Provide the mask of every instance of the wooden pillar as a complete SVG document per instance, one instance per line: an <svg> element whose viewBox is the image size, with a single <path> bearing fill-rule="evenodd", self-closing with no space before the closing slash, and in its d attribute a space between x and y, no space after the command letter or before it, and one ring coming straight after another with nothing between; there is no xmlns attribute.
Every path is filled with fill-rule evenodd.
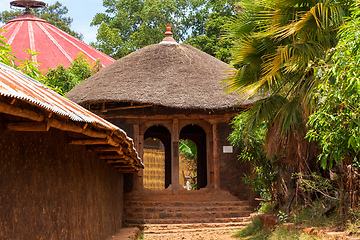
<svg viewBox="0 0 360 240"><path fill-rule="evenodd" d="M171 160L172 182L171 180L172 188L172 194L177 195L179 191L179 123L178 119L173 119L172 130L171 137L172 147L171 145L172 156Z"/></svg>
<svg viewBox="0 0 360 240"><path fill-rule="evenodd" d="M207 134L207 157L208 175L208 181L207 188L214 188L214 170L213 149L213 134L212 132Z"/></svg>
<svg viewBox="0 0 360 240"><path fill-rule="evenodd" d="M220 161L219 146L218 127L218 123L214 123L212 124L213 138L213 160L214 166L213 164L214 170L214 188L216 189L220 189Z"/></svg>
<svg viewBox="0 0 360 240"><path fill-rule="evenodd" d="M142 159L143 157L143 135L140 135L140 129L139 125L135 124L133 126L133 136L134 146L137 151L140 158ZM133 174L133 186L134 190L139 190L143 188L143 169L140 169L138 173Z"/></svg>

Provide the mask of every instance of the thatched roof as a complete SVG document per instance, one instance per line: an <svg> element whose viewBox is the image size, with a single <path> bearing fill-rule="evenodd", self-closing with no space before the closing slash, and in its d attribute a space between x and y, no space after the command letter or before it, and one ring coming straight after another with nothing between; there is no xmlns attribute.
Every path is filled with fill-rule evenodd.
<svg viewBox="0 0 360 240"><path fill-rule="evenodd" d="M225 78L229 71L235 70L225 63L191 46L183 44L155 44L143 48L124 57L111 64L77 86L68 93L67 97L76 102L82 104L103 101L133 102L138 103L159 105L176 108L215 109L227 108L235 105L239 100L235 95L225 94L221 86L220 81ZM247 101L240 105L246 105L251 102Z"/></svg>

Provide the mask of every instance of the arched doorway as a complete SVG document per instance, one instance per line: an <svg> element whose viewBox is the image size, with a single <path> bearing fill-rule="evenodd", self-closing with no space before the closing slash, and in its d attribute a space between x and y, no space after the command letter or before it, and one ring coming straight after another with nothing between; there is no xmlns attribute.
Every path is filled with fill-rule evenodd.
<svg viewBox="0 0 360 240"><path fill-rule="evenodd" d="M158 158L155 161L161 161L163 162L157 165L164 165L161 170L166 173L161 175L165 178L163 183L164 185L162 189L167 188L171 183L171 135L167 128L160 126L152 126L145 131L144 138L144 153L143 160L146 167L146 161L154 161L152 160L146 158L147 154L147 149L151 149L158 148L160 156L162 153L163 158ZM146 178L147 172L144 171L144 178ZM150 174L156 174L154 171ZM157 190L161 190L158 187Z"/></svg>
<svg viewBox="0 0 360 240"><path fill-rule="evenodd" d="M207 183L207 159L206 138L206 134L205 132L200 126L196 125L188 125L184 127L183 127L180 133L180 139L186 139L190 140L197 145L197 189L203 188L206 187Z"/></svg>
<svg viewBox="0 0 360 240"><path fill-rule="evenodd" d="M180 157L179 161L179 182L185 189L190 190L197 190L197 147L195 143L191 140L189 139L180 139L179 142Z"/></svg>

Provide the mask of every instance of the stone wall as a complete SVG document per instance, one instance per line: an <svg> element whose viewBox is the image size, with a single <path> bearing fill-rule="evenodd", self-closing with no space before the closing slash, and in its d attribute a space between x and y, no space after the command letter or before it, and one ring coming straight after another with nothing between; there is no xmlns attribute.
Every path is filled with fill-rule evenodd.
<svg viewBox="0 0 360 240"><path fill-rule="evenodd" d="M223 146L231 146L227 139L232 130L230 125L226 124L220 124L218 127L219 138L220 166L220 180L221 188L229 190L231 194L237 197L242 200L249 200L253 203L254 196L253 191L246 187L246 186L242 179L244 174L251 175L251 167L249 163L245 163L238 160L238 156L242 150L235 147L233 149L233 153L223 153Z"/></svg>
<svg viewBox="0 0 360 240"><path fill-rule="evenodd" d="M123 196L123 175L102 160L98 159L96 153L87 151L86 147L69 145L69 137L67 133L51 128L49 132L8 132L0 131L0 239L23 240L36 240L40 239L53 240L105 239L119 231L122 226Z"/></svg>

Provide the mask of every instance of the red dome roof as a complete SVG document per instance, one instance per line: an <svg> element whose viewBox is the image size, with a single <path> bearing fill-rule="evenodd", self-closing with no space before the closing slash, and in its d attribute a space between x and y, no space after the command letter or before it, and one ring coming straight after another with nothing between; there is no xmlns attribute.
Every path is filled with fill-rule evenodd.
<svg viewBox="0 0 360 240"><path fill-rule="evenodd" d="M5 25L0 27L8 32L0 32L7 39L7 43L12 46L14 55L20 60L26 60L29 56L23 50L29 48L39 53L36 57L37 62L41 63L39 69L56 68L61 63L66 67L70 67L70 64L80 51L92 62L93 62L99 58L104 67L115 61L114 59L99 51L87 44L52 25L48 22L29 13L26 13L10 21Z"/></svg>

